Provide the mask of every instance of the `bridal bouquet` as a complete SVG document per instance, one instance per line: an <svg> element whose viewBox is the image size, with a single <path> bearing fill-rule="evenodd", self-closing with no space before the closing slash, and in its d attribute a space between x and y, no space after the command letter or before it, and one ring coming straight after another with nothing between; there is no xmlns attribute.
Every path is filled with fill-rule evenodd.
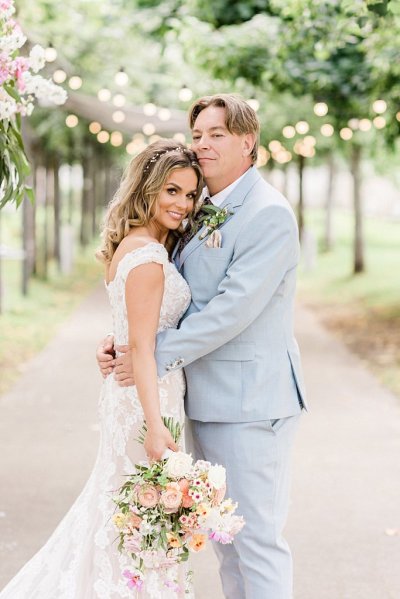
<svg viewBox="0 0 400 599"><path fill-rule="evenodd" d="M225 467L200 460L194 462L190 454L178 451L170 454L168 458L152 463L143 462L136 464L134 472L117 492L113 499L117 506L117 511L112 518L118 533L120 551L129 556L132 561L131 567L122 573L131 589L140 590L149 571L156 569L163 578L165 586L177 585L177 581L172 581L168 575L168 568L188 559L190 552L197 552L204 549L207 538L224 544L231 543L235 535L242 529L244 522L242 517L234 514L237 506L229 499L224 499L226 488Z"/></svg>

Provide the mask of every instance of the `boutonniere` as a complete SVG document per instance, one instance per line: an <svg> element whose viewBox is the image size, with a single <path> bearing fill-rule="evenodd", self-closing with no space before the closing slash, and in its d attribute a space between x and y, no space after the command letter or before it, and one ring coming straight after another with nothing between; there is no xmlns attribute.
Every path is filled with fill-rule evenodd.
<svg viewBox="0 0 400 599"><path fill-rule="evenodd" d="M202 240L208 235L217 230L227 219L227 218L234 213L228 210L228 206L223 208L222 209L212 204L205 206L201 209L205 214L199 220L201 226L205 226L205 230L200 234L199 239Z"/></svg>

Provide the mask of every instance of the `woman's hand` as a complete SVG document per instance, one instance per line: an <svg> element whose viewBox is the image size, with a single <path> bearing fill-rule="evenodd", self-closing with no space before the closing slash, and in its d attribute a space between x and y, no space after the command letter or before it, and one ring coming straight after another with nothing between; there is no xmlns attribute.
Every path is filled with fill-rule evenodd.
<svg viewBox="0 0 400 599"><path fill-rule="evenodd" d="M152 427L150 425L145 436L144 447L147 455L150 460L160 460L167 448L173 451L178 451L178 445L175 443L171 434L167 427L161 422L160 424Z"/></svg>

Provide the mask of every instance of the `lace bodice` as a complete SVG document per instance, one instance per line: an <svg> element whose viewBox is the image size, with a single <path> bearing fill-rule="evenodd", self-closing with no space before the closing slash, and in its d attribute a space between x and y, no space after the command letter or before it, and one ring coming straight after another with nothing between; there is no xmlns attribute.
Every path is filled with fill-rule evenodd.
<svg viewBox="0 0 400 599"><path fill-rule="evenodd" d="M170 328L176 328L181 318L189 306L190 300L190 291L186 282L169 260L167 251L161 243L151 242L124 255L118 265L114 279L106 286L111 306L115 339L117 344L128 344L128 327L125 297L125 285L128 274L134 268L140 265L152 262L156 262L163 265L165 277L164 291L159 320L158 332Z"/></svg>

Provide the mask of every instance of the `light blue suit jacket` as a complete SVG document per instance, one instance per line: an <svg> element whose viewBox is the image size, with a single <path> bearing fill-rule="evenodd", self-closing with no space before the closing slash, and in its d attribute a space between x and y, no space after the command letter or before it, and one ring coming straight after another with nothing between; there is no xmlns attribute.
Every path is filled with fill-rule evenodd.
<svg viewBox="0 0 400 599"><path fill-rule="evenodd" d="M187 382L186 411L189 418L207 422L242 422L282 418L299 413L305 404L304 387L298 346L293 334L293 312L296 272L299 256L298 228L294 214L285 198L262 178L256 168L252 166L223 203L233 214L221 225L222 248L208 248L196 233L175 262L191 288L192 301L180 324L179 329L170 329L158 335L156 355L159 376L184 366Z"/></svg>

